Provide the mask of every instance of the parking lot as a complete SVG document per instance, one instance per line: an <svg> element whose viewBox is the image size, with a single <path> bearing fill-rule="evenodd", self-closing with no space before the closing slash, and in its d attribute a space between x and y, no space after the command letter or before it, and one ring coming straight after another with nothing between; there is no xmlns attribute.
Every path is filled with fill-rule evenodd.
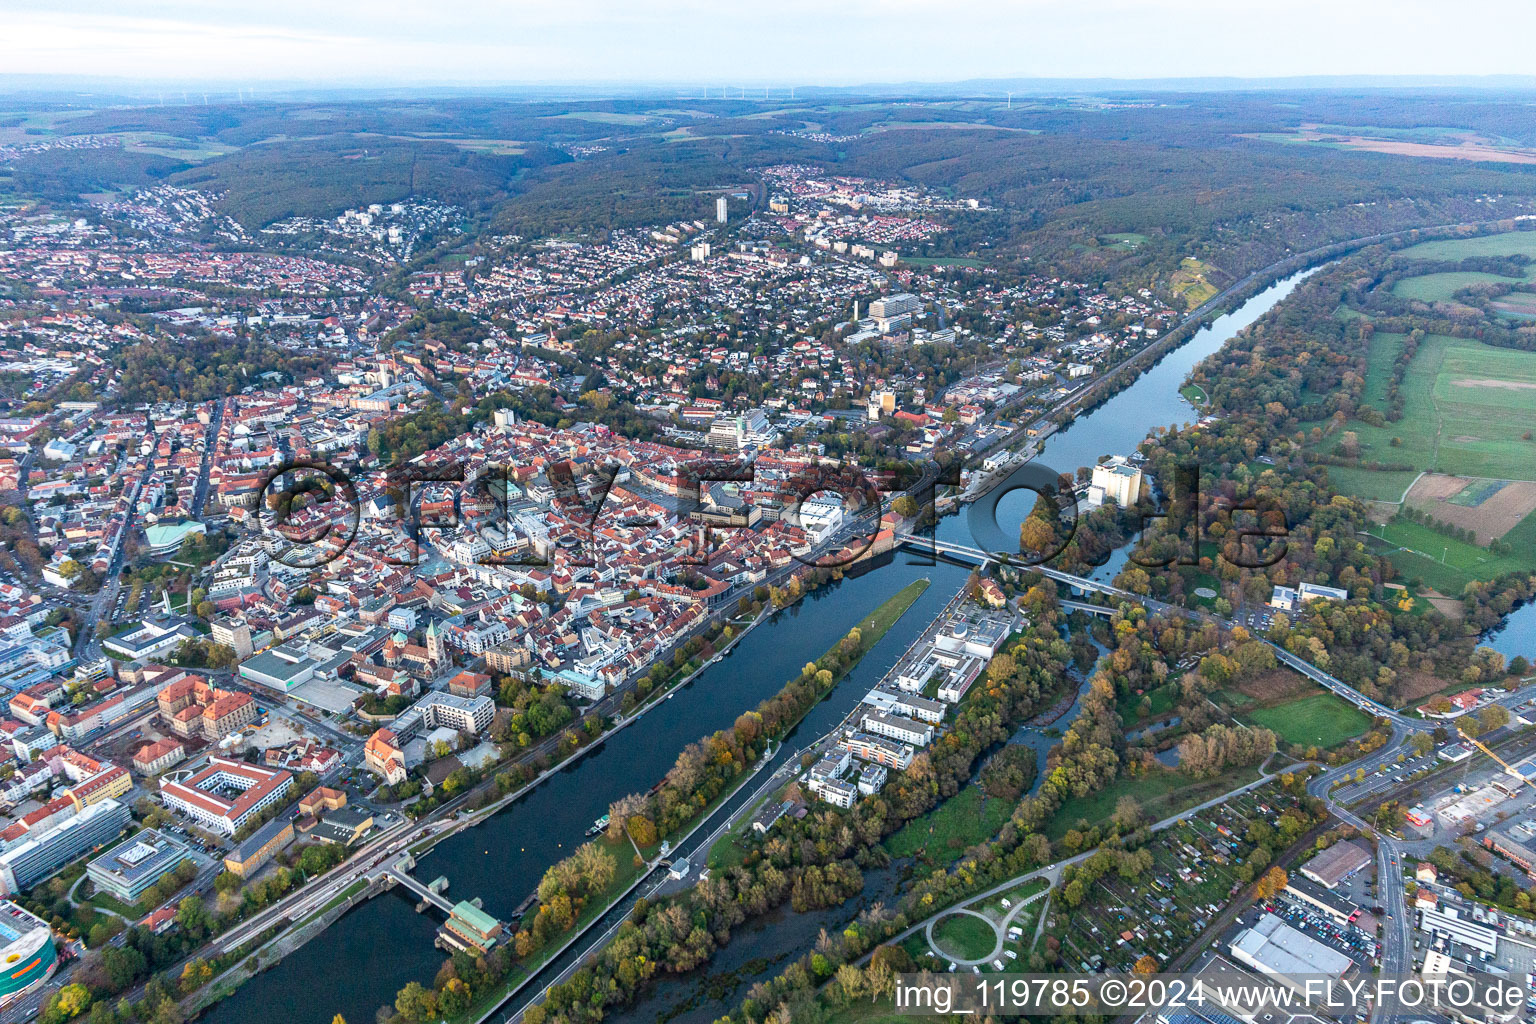
<svg viewBox="0 0 1536 1024"><path fill-rule="evenodd" d="M1367 935L1355 925L1340 925L1333 919L1282 893L1277 901L1264 906L1301 932L1350 958L1365 972L1374 969L1380 958L1380 944L1375 934Z"/></svg>

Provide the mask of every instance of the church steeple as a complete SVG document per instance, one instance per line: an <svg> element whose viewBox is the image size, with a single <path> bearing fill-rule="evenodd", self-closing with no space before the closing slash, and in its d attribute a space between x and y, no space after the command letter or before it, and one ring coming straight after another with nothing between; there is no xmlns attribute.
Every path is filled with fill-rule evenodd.
<svg viewBox="0 0 1536 1024"><path fill-rule="evenodd" d="M443 644L442 638L437 628L437 624L434 619L429 625L425 633L427 653L437 667L441 667L447 663L446 653Z"/></svg>

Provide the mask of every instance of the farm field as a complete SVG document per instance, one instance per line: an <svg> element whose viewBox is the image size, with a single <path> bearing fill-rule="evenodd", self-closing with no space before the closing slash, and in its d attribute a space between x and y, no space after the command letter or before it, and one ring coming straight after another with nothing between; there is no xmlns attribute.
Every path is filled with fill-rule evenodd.
<svg viewBox="0 0 1536 1024"><path fill-rule="evenodd" d="M1456 291L1475 284L1489 284L1508 283L1522 279L1481 272L1454 271L1428 274L1404 279L1397 282L1392 289L1393 294L1403 298L1428 302L1451 301Z"/></svg>
<svg viewBox="0 0 1536 1024"><path fill-rule="evenodd" d="M1536 318L1536 293L1524 290L1511 292L1492 302L1492 307L1511 319L1522 320Z"/></svg>
<svg viewBox="0 0 1536 1024"><path fill-rule="evenodd" d="M1214 268L1195 258L1189 257L1183 260L1179 270L1172 275L1171 290L1182 298L1189 309L1193 310L1216 295L1220 289L1207 278Z"/></svg>
<svg viewBox="0 0 1536 1024"><path fill-rule="evenodd" d="M1276 706L1259 708L1243 715L1242 719L1250 724L1274 730L1281 744L1307 746L1329 749L1366 732L1372 722L1368 716L1334 694L1321 692L1308 695Z"/></svg>
<svg viewBox="0 0 1536 1024"><path fill-rule="evenodd" d="M1494 348L1473 340L1430 335L1423 340L1403 382L1403 419L1378 427L1352 420L1347 427L1359 438L1362 460L1407 464L1419 469L1466 476L1519 480L1531 478L1536 444L1521 437L1536 420L1536 353ZM1385 344L1371 347L1371 365L1383 360L1389 368L1395 349ZM1336 453L1342 433L1323 443Z"/></svg>
<svg viewBox="0 0 1536 1024"><path fill-rule="evenodd" d="M1439 260L1457 260L1477 256L1502 256L1522 254L1536 258L1536 232L1521 231L1457 239L1448 239L1425 242L1402 250L1397 254L1412 259Z"/></svg>
<svg viewBox="0 0 1536 1024"><path fill-rule="evenodd" d="M1525 481L1514 482L1426 473L1416 481L1406 495L1405 504L1428 513L1433 519L1472 531L1477 544L1486 545L1503 536L1536 510L1536 483Z"/></svg>

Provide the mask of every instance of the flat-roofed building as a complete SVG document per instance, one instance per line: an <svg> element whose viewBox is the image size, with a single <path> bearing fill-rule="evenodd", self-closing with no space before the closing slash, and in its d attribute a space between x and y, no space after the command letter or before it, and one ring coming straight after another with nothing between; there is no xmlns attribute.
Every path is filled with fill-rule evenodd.
<svg viewBox="0 0 1536 1024"><path fill-rule="evenodd" d="M1288 925L1276 915L1266 912L1253 927L1243 930L1231 943L1231 952L1238 961L1262 973L1294 986L1302 985L1301 981L1291 981L1310 975L1341 977L1352 968L1354 962L1350 958Z"/></svg>
<svg viewBox="0 0 1536 1024"><path fill-rule="evenodd" d="M1287 894L1330 918L1340 926L1346 925L1361 908L1337 895L1331 890L1316 883L1305 877L1292 876L1285 889Z"/></svg>
<svg viewBox="0 0 1536 1024"><path fill-rule="evenodd" d="M1526 872L1529 877L1536 878L1536 850L1526 843L1516 839L1511 835L1502 831L1491 831L1483 837L1483 845L1516 865Z"/></svg>
<svg viewBox="0 0 1536 1024"><path fill-rule="evenodd" d="M136 904L144 894L163 877L192 856L186 845L153 829L145 829L87 864L87 873L98 892L106 892L128 905Z"/></svg>
<svg viewBox="0 0 1536 1024"><path fill-rule="evenodd" d="M906 744L883 737L865 733L855 733L843 742L851 755L862 760L883 765L888 768L903 770L909 766L915 754L914 748Z"/></svg>
<svg viewBox="0 0 1536 1024"><path fill-rule="evenodd" d="M931 724L900 716L879 711L873 711L864 713L861 720L862 728L867 732L917 746L926 746L932 739L933 729Z"/></svg>
<svg viewBox="0 0 1536 1024"><path fill-rule="evenodd" d="M1322 886L1332 890L1341 882L1372 863L1372 853L1362 845L1351 840L1344 840L1335 843L1319 853L1300 867L1300 873Z"/></svg>
<svg viewBox="0 0 1536 1024"><path fill-rule="evenodd" d="M5 971L0 973L0 1009L8 1009L25 993L36 990L54 974L58 963L52 930L49 924L13 902L0 901L0 962L6 965Z"/></svg>
<svg viewBox="0 0 1536 1024"><path fill-rule="evenodd" d="M0 857L0 884L6 896L29 889L83 854L116 838L128 826L131 817L128 807L115 800L108 799L85 808L51 828L8 848Z"/></svg>
<svg viewBox="0 0 1536 1024"><path fill-rule="evenodd" d="M318 664L308 656L304 643L293 641L262 652L240 664L239 673L243 678L285 693L312 679Z"/></svg>

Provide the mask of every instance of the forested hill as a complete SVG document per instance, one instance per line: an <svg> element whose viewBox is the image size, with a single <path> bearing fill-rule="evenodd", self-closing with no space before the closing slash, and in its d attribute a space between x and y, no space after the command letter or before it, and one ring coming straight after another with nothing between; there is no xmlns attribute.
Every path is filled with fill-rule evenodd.
<svg viewBox="0 0 1536 1024"><path fill-rule="evenodd" d="M1498 212L1519 213L1536 194L1536 139L1522 95L1448 91L1429 94L1318 91L1117 95L1113 101L1080 97L931 99L907 101L639 100L569 103L520 103L491 99L223 105L75 111L24 131L40 137L104 139L121 145L0 156L0 186L50 199L167 181L220 193L222 207L250 230L291 215L326 217L356 205L422 196L463 207L478 228L528 237L590 232L711 215L713 191L754 187L761 167L786 162L814 164L833 173L917 182L993 205L984 225L961 212L916 255L955 255L1013 246L1084 273L1123 277L1171 271L1186 257L1202 261L1215 288L1290 252L1395 228L1486 217L1488 196L1508 204ZM1105 236L1145 236L1134 246L1112 244ZM27 115L0 113L6 124L28 124Z"/></svg>

